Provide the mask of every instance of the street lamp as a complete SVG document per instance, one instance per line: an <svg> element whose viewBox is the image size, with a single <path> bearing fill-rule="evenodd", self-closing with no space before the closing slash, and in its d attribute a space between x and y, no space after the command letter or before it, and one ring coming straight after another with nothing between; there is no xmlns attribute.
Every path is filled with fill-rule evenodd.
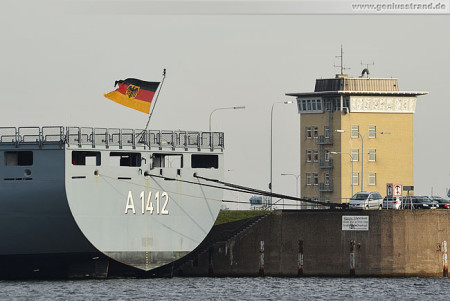
<svg viewBox="0 0 450 301"><path fill-rule="evenodd" d="M350 156L352 169L351 177L351 181L352 191L351 197L353 196L354 192L353 187L354 189L353 178L353 158L350 153L342 152L337 152L331 151L330 154L346 154Z"/></svg>
<svg viewBox="0 0 450 301"><path fill-rule="evenodd" d="M358 130L358 134L361 139L362 143L361 150L361 173L361 192L363 192L364 191L363 186L364 188L363 182L364 184L364 172L363 174L364 168L364 162L363 158L364 152L364 140L366 136L369 132L368 132L363 135L360 134ZM374 133L385 134L390 134L390 132L379 131L375 131ZM335 131L339 133L343 133L347 131L340 129L336 130ZM352 161L353 163L353 159L352 157ZM353 178L353 173L352 176ZM353 179L352 180L353 182Z"/></svg>
<svg viewBox="0 0 450 301"><path fill-rule="evenodd" d="M299 183L300 173L299 175L288 173L283 173L280 175L285 176L294 176L296 179L296 197L299 198L299 191L300 181ZM299 207L301 206L301 202L298 203Z"/></svg>
<svg viewBox="0 0 450 301"><path fill-rule="evenodd" d="M233 107L228 107L218 108L214 110L210 113L209 120L209 132L211 132L211 124L212 114L216 111L220 110L233 109L244 109L247 107L243 106L237 106Z"/></svg>
<svg viewBox="0 0 450 301"><path fill-rule="evenodd" d="M270 177L269 188L272 195L273 188L272 185L273 176L272 174L273 166L272 162L273 146L273 112L275 104L290 104L295 103L292 101L286 101L282 102L276 102L272 104L271 113L271 124L270 143ZM270 196L270 206L272 203L272 196Z"/></svg>

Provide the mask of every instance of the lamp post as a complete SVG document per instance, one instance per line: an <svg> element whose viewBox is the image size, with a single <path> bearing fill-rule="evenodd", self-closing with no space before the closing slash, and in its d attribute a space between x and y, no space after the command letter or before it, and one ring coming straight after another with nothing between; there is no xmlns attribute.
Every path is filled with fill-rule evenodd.
<svg viewBox="0 0 450 301"><path fill-rule="evenodd" d="M219 110L234 109L244 109L247 107L243 106L237 106L233 107L226 107L214 109L210 114L209 119L209 132L211 132L211 122L213 113Z"/></svg>
<svg viewBox="0 0 450 301"><path fill-rule="evenodd" d="M364 162L363 158L364 152L364 140L366 136L369 132L368 132L363 135L360 134L358 130L358 135L362 142L361 149L362 147L361 156L361 192L365 191L364 190L364 172L363 174L364 168ZM390 134L390 132L379 131L375 131L374 133L383 134ZM335 130L335 131L340 133L347 132L341 129ZM352 159L352 164L353 162L353 157ZM353 183L353 178L352 180ZM353 177L353 173L352 176Z"/></svg>
<svg viewBox="0 0 450 301"><path fill-rule="evenodd" d="M300 182L299 184L300 173L299 175L288 173L283 173L280 175L285 176L294 176L296 179L296 197L299 198L299 190ZM298 204L300 208L301 203L302 202L298 203Z"/></svg>
<svg viewBox="0 0 450 301"><path fill-rule="evenodd" d="M272 161L273 147L273 112L275 104L291 104L294 102L292 101L286 101L282 102L276 102L272 104L271 113L271 123L270 142L270 180L269 185L270 193L272 194L273 189L272 184L273 177L272 173L273 167ZM270 209L272 206L272 196L270 196Z"/></svg>
<svg viewBox="0 0 450 301"><path fill-rule="evenodd" d="M332 154L346 154L350 156L352 169L351 177L351 181L352 191L351 197L353 196L354 192L353 187L354 189L353 178L353 158L350 153L340 152L336 152L332 151L332 152L329 153Z"/></svg>

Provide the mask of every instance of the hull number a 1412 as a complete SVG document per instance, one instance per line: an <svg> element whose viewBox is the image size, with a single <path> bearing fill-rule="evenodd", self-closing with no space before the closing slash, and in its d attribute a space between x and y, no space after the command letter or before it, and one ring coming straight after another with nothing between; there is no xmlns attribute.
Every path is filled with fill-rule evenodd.
<svg viewBox="0 0 450 301"><path fill-rule="evenodd" d="M147 213L151 215L155 214L162 215L168 215L169 213L167 206L168 205L169 197L167 192L160 192L158 191L153 194L152 191L148 191L147 198L144 190L140 194L141 211L142 215ZM130 192L129 190L126 203L125 214L128 214L129 210L131 210L133 214L136 214L136 210L131 190Z"/></svg>

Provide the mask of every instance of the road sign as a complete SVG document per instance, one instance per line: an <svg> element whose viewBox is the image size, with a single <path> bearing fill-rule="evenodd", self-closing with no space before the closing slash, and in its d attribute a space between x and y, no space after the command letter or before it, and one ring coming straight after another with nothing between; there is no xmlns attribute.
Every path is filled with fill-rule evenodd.
<svg viewBox="0 0 450 301"><path fill-rule="evenodd" d="M391 197L398 197L402 196L403 191L403 187L402 184L398 184L388 183L386 185L386 196Z"/></svg>
<svg viewBox="0 0 450 301"><path fill-rule="evenodd" d="M391 183L387 183L386 186L386 196L391 197L393 196L393 184Z"/></svg>
<svg viewBox="0 0 450 301"><path fill-rule="evenodd" d="M414 186L403 186L403 190L406 191L414 191Z"/></svg>
<svg viewBox="0 0 450 301"><path fill-rule="evenodd" d="M403 188L402 184L394 184L393 187L393 196L396 197L401 197L403 192Z"/></svg>

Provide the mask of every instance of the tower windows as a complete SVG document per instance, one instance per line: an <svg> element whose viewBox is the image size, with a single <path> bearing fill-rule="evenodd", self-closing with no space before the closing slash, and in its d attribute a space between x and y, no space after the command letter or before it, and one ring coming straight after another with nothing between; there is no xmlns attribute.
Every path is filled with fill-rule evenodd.
<svg viewBox="0 0 450 301"><path fill-rule="evenodd" d="M310 173L306 173L306 185L308 186L312 185L312 174Z"/></svg>
<svg viewBox="0 0 450 301"><path fill-rule="evenodd" d="M319 180L318 175L317 173L314 173L314 182L313 182L315 187L316 186L319 184Z"/></svg>
<svg viewBox="0 0 450 301"><path fill-rule="evenodd" d="M376 138L376 126L369 126L368 137L371 138Z"/></svg>
<svg viewBox="0 0 450 301"><path fill-rule="evenodd" d="M376 160L376 149L369 149L368 152L368 160L371 162L375 162Z"/></svg>
<svg viewBox="0 0 450 301"><path fill-rule="evenodd" d="M319 154L318 150L314 150L313 154L313 158L314 162L318 162L319 160Z"/></svg>
<svg viewBox="0 0 450 301"><path fill-rule="evenodd" d="M330 127L328 126L324 126L324 134L325 138L330 138Z"/></svg>
<svg viewBox="0 0 450 301"><path fill-rule="evenodd" d="M329 150L325 150L325 161L328 162L329 162L330 156L330 151Z"/></svg>
<svg viewBox="0 0 450 301"><path fill-rule="evenodd" d="M313 136L314 138L318 138L319 134L318 133L318 128L319 127L315 126L313 128Z"/></svg>
<svg viewBox="0 0 450 301"><path fill-rule="evenodd" d="M359 126L357 125L352 125L351 128L351 138L358 138L359 136Z"/></svg>
<svg viewBox="0 0 450 301"><path fill-rule="evenodd" d="M369 185L376 185L376 173L374 172L369 172Z"/></svg>
<svg viewBox="0 0 450 301"><path fill-rule="evenodd" d="M306 137L307 139L311 139L312 137L312 131L311 127L306 127Z"/></svg>
<svg viewBox="0 0 450 301"><path fill-rule="evenodd" d="M359 161L359 149L352 149L351 152L352 161L356 161L355 162Z"/></svg>
<svg viewBox="0 0 450 301"><path fill-rule="evenodd" d="M359 185L359 173L357 172L353 172L352 177L352 185Z"/></svg>
<svg viewBox="0 0 450 301"><path fill-rule="evenodd" d="M311 150L307 150L306 153L306 162L312 162L312 152Z"/></svg>

